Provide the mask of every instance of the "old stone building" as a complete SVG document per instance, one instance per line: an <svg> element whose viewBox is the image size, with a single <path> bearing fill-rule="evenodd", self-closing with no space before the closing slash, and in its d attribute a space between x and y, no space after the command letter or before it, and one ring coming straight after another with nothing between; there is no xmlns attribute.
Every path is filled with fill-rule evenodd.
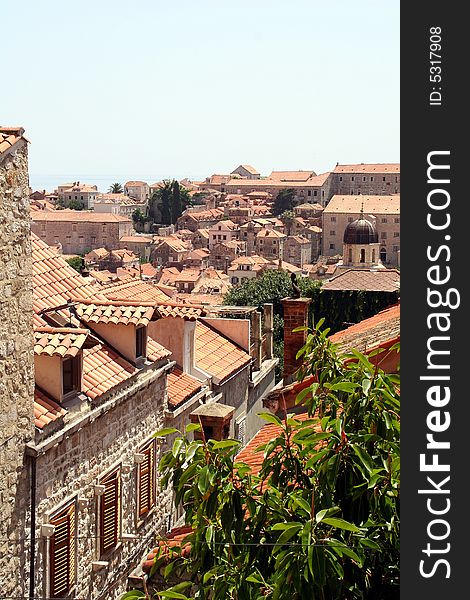
<svg viewBox="0 0 470 600"><path fill-rule="evenodd" d="M97 194L94 204L94 211L98 213L109 213L124 216L131 219L134 212L138 210L145 215L147 210L148 202L147 200L141 201L131 198L124 194L118 193L108 193L104 194Z"/></svg>
<svg viewBox="0 0 470 600"><path fill-rule="evenodd" d="M260 179L260 174L255 168L250 165L240 165L229 174L235 176L237 175L251 180L254 179Z"/></svg>
<svg viewBox="0 0 470 600"><path fill-rule="evenodd" d="M283 248L284 242L287 236L276 229L269 229L263 228L256 234L255 245L255 253L271 261L276 260L283 257Z"/></svg>
<svg viewBox="0 0 470 600"><path fill-rule="evenodd" d="M177 229L188 229L194 232L200 229L207 229L213 226L224 216L223 209L217 208L206 209L200 206L186 209L177 221Z"/></svg>
<svg viewBox="0 0 470 600"><path fill-rule="evenodd" d="M136 200L141 204L145 204L148 200L150 191L149 185L143 181L129 181L124 184L124 191L127 196Z"/></svg>
<svg viewBox="0 0 470 600"><path fill-rule="evenodd" d="M212 250L216 244L230 241L239 239L239 228L237 224L232 221L227 219L220 221L209 228L209 250Z"/></svg>
<svg viewBox="0 0 470 600"><path fill-rule="evenodd" d="M332 195L365 195L384 196L400 193L400 166L398 163L368 164L360 163L362 164L337 164L330 177L331 183L330 182Z"/></svg>
<svg viewBox="0 0 470 600"><path fill-rule="evenodd" d="M129 236L134 233L132 221L124 216L109 214L99 214L92 212L70 210L69 209L48 212L42 211L33 212L31 228L34 233L48 245L62 244L63 254L83 254L95 248L103 247L107 249L119 248L119 241L122 237Z"/></svg>
<svg viewBox="0 0 470 600"><path fill-rule="evenodd" d="M191 250L190 243L171 237L156 243L155 246L151 252L151 260L154 266L177 266L182 267L184 261Z"/></svg>
<svg viewBox="0 0 470 600"><path fill-rule="evenodd" d="M324 211L322 217L322 233L323 255L330 256L341 254L342 250L344 232L348 224L360 218L362 207L365 218L374 223L378 236L380 260L385 265L395 266L399 264L400 238L400 195L396 194L391 196L338 195L334 196Z"/></svg>
<svg viewBox="0 0 470 600"><path fill-rule="evenodd" d="M25 444L31 441L34 435L33 422L33 396L34 392L31 279L32 273L29 231L29 207L28 150L23 127L0 127L0 500L1 508L0 531L0 579L1 593L7 597L27 597L29 593L29 537L26 533L29 522L31 489L29 483L31 463L25 455Z"/></svg>
<svg viewBox="0 0 470 600"><path fill-rule="evenodd" d="M96 185L82 184L80 182L76 182L69 187L63 186L59 186L58 195L58 200L62 206L68 207L72 203L80 205L83 209L88 210L93 209L95 200L98 194L98 189Z"/></svg>
<svg viewBox="0 0 470 600"><path fill-rule="evenodd" d="M301 235L292 235L294 236L289 236L284 240L283 249L283 260L301 268L306 264L310 263L312 259L312 245L309 239Z"/></svg>

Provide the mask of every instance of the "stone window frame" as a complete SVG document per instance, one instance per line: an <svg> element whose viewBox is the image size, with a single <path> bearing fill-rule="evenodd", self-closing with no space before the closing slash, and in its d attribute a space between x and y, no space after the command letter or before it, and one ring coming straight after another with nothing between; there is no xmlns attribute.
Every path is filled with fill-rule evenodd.
<svg viewBox="0 0 470 600"><path fill-rule="evenodd" d="M77 535L78 516L77 503L77 497L75 496L53 512L48 520L50 524L54 526L54 532L48 543L49 544L47 555L48 565L47 596L51 598L62 598L65 596L73 595L77 581L78 560ZM66 586L55 589L54 581L62 577L55 572L56 562L54 557L55 553L55 538L60 535L62 539L57 543L59 552L62 548L66 548L66 571ZM66 543L64 544L63 533L60 529L64 524L66 529L65 536Z"/></svg>
<svg viewBox="0 0 470 600"><path fill-rule="evenodd" d="M61 370L60 374L61 378L62 400L75 394L81 390L81 380L82 368L80 352L76 357L71 357L63 358L61 362ZM64 371L64 365L71 365L70 374L70 388L66 389L65 384L65 376L69 374Z"/></svg>

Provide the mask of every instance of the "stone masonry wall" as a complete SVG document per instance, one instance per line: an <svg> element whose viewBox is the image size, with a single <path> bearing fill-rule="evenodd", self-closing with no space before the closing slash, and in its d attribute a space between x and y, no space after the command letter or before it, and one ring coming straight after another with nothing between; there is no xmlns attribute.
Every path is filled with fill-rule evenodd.
<svg viewBox="0 0 470 600"><path fill-rule="evenodd" d="M166 532L170 502L168 494L160 488L157 470L156 504L150 514L139 524L137 514L137 486L138 466L134 460L134 455L164 424L164 414L167 403L166 392L166 373L156 378L152 370L140 373L128 398L68 436L37 459L37 537L41 532L41 525L73 499L86 499L85 503L80 502L77 507L77 584L73 595L81 598L113 600L125 591L128 574L154 546L156 534ZM130 466L130 473L121 473L122 489L122 534L134 534L138 539L130 541L124 540L107 558L109 565L94 572L91 562L100 560L97 526L98 497L94 495L94 486L118 464ZM46 597L49 592L47 583L49 566L48 545L46 538L39 540L36 567L36 595ZM157 444L157 465L160 458L161 448Z"/></svg>
<svg viewBox="0 0 470 600"><path fill-rule="evenodd" d="M0 158L0 511L0 587L2 595L15 597L27 595L28 585L28 545L25 539L25 523L29 502L28 467L24 454L25 444L33 437L33 394L34 390L31 277L32 272L29 227L28 157L26 143L13 154Z"/></svg>

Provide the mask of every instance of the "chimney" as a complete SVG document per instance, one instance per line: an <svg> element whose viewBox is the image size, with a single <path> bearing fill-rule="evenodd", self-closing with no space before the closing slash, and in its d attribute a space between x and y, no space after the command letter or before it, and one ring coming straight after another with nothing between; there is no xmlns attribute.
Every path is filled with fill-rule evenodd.
<svg viewBox="0 0 470 600"><path fill-rule="evenodd" d="M203 440L203 433L206 440L211 439L218 441L228 438L230 433L230 426L235 409L236 408L214 402L214 403L201 405L190 414L190 419L191 423L201 424L203 431L194 431L194 440Z"/></svg>
<svg viewBox="0 0 470 600"><path fill-rule="evenodd" d="M311 300L311 298L286 298L282 300L284 315L284 362L283 375L284 385L291 383L294 379L295 373L301 365L301 360L296 360L296 354L305 343L307 336L307 331L292 332L299 327L306 327L308 324L308 311Z"/></svg>

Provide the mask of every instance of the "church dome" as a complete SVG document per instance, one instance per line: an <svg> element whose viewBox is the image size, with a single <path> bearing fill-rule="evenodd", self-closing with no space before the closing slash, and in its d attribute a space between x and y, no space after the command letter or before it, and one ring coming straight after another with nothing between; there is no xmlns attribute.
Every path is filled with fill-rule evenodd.
<svg viewBox="0 0 470 600"><path fill-rule="evenodd" d="M367 244L378 243L378 234L374 225L369 221L364 218L362 210L360 218L348 224L344 232L343 243L348 244Z"/></svg>

